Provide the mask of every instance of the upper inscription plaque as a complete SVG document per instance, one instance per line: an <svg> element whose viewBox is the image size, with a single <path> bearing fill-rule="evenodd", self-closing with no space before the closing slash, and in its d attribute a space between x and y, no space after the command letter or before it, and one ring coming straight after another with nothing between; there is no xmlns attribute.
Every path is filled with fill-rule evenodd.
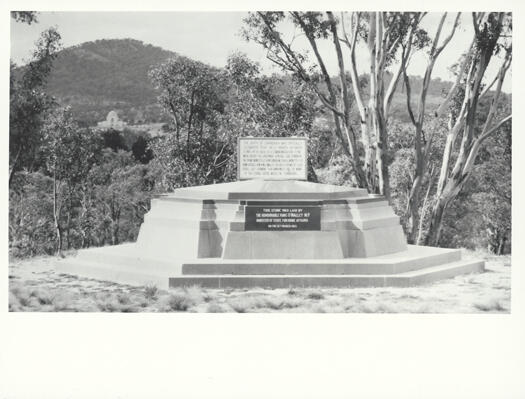
<svg viewBox="0 0 525 399"><path fill-rule="evenodd" d="M272 180L307 180L307 138L292 137L290 138L266 138L240 137L238 143L238 174L239 180L255 179Z"/></svg>

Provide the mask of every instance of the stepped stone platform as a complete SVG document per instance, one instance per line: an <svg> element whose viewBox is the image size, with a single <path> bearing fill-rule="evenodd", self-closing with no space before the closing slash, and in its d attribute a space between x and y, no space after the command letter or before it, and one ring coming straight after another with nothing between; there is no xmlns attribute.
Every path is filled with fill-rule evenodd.
<svg viewBox="0 0 525 399"><path fill-rule="evenodd" d="M447 249L407 245L399 220L384 197L370 195L364 190L293 180L276 181L248 180L237 182L177 189L173 193L162 195L152 200L150 213L146 214L136 243L78 251L77 257L60 260L56 266L57 272L135 285L155 284L160 288L197 285L220 288L231 287L262 287L287 288L291 286L320 287L408 286L427 283L461 274L484 271L483 261L461 260L461 251Z"/></svg>

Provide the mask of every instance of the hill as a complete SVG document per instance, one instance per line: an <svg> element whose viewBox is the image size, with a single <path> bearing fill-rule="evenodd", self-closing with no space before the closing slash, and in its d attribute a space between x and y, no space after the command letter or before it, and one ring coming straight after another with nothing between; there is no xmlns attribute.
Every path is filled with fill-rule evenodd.
<svg viewBox="0 0 525 399"><path fill-rule="evenodd" d="M99 40L64 49L58 55L48 82L48 91L62 103L71 105L77 118L88 125L93 125L105 119L108 112L113 109L118 110L120 117L130 123L140 123L157 122L162 120L161 110L156 101L157 94L147 75L149 68L179 54L132 39L113 39L111 40Z"/></svg>
<svg viewBox="0 0 525 399"><path fill-rule="evenodd" d="M77 119L86 125L93 126L100 121L105 120L109 111L117 110L120 118L130 124L141 124L159 122L168 122L156 100L157 93L148 77L148 72L152 67L173 57L181 57L177 53L132 39L105 39L85 43L60 51L55 61L48 83L48 91L62 104L71 106ZM393 99L392 110L398 119L405 122L409 122L403 85L399 83L398 90ZM442 93L450 87L451 83L438 78L432 80L427 99L428 106L440 103L442 99ZM414 106L417 106L417 96L422 81L421 77L410 76ZM338 78L334 77L336 83Z"/></svg>

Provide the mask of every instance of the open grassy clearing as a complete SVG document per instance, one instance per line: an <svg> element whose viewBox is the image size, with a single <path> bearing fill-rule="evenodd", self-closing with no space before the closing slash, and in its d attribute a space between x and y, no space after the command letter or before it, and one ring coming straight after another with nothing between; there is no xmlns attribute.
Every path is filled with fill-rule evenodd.
<svg viewBox="0 0 525 399"><path fill-rule="evenodd" d="M427 285L408 288L359 288L337 289L326 288L254 289L207 289L192 287L185 289L159 290L155 287L137 287L65 275L55 274L53 267L54 257L44 257L10 261L9 272L9 311L107 312L232 312L245 313L249 312L368 313L510 313L510 291L511 261L510 256L493 256L478 252L465 251L464 257L482 257L487 261L485 273L461 276Z"/></svg>

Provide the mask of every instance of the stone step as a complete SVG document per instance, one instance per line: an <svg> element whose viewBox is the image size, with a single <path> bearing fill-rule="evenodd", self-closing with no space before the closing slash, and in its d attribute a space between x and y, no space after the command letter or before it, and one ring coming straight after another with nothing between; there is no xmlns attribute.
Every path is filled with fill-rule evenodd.
<svg viewBox="0 0 525 399"><path fill-rule="evenodd" d="M181 277L170 277L169 282L169 287L176 287L197 285L207 288L248 288L252 287L271 288L306 287L385 287L389 286L402 287L431 283L437 280L449 278L462 274L483 272L485 262L473 260L462 260L419 270L392 275L270 275L228 275L216 276L188 275Z"/></svg>
<svg viewBox="0 0 525 399"><path fill-rule="evenodd" d="M55 267L56 273L72 275L93 279L137 286L155 285L160 289L168 289L169 277L178 274L173 271L152 268L148 269L144 268L141 271L135 268L119 265L75 259L74 257L69 259L64 259L56 263Z"/></svg>
<svg viewBox="0 0 525 399"><path fill-rule="evenodd" d="M262 261L209 259L182 264L182 275L346 275L369 275L402 273L461 260L461 250L441 250L441 252L409 258L394 257L386 258L380 257L364 259L360 258L350 258L333 260L329 259L321 260L266 260Z"/></svg>
<svg viewBox="0 0 525 399"><path fill-rule="evenodd" d="M180 261L167 259L143 258L139 247L135 244L126 244L113 247L92 248L79 251L75 259L85 262L110 264L119 267L121 266L143 270L152 269L168 269L177 267L180 272Z"/></svg>
<svg viewBox="0 0 525 399"><path fill-rule="evenodd" d="M81 260L74 257L57 262L56 267L57 273L67 274L137 286L154 285L161 289L167 289L173 287L198 285L210 288L241 288L254 287L287 288L291 286L304 287L356 287L395 286L404 287L430 283L437 280L453 277L460 274L479 272L484 270L484 261L466 260L458 261L409 272L390 275L329 275L325 274L313 275L224 275L218 276L206 275L190 275L180 276L175 270L167 268L157 268L139 269L127 266L118 267L114 264Z"/></svg>
<svg viewBox="0 0 525 399"><path fill-rule="evenodd" d="M211 287L247 287L330 286L338 287L383 286L407 286L426 283L460 274L483 270L483 261L461 261L461 251L436 248L409 246L408 250L400 253L370 258L352 258L333 260L261 260L257 261L243 260L225 260L217 258L204 259L182 265L182 261L175 259L164 259L140 258L141 250L131 243L113 247L96 248L80 251L77 257L67 258L57 262L56 272L133 285L155 285L166 290L169 286L188 285L201 285Z"/></svg>
<svg viewBox="0 0 525 399"><path fill-rule="evenodd" d="M266 260L256 260L207 258L197 259L190 262L179 259L143 258L141 248L135 244L124 244L117 246L87 249L79 251L76 258L79 262L107 264L115 268L124 268L129 271L134 270L139 272L152 271L165 272L167 276L171 276L183 274L200 275L268 275L287 274L291 275L312 274L316 275L339 274L395 274L460 260L461 256L461 250L410 246L406 252L369 258L325 259L321 260L303 259L292 260L288 259Z"/></svg>

